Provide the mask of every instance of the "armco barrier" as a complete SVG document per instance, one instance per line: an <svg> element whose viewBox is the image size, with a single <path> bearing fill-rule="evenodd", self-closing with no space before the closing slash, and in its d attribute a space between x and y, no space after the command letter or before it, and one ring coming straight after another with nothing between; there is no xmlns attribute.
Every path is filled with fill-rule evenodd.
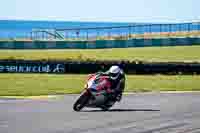
<svg viewBox="0 0 200 133"><path fill-rule="evenodd" d="M86 41L0 41L0 49L90 49L109 48L119 48L134 47L138 47L157 46L172 46L191 45L200 45L200 38L163 38L161 39L140 39L120 40L106 40Z"/></svg>
<svg viewBox="0 0 200 133"><path fill-rule="evenodd" d="M93 73L99 71L106 71L112 65L118 65L128 74L200 74L200 63L154 63L136 62L114 61L87 61L83 62L75 61L31 61L25 60L27 61L21 60L0 60L0 73L49 73L62 74L66 73L83 74Z"/></svg>

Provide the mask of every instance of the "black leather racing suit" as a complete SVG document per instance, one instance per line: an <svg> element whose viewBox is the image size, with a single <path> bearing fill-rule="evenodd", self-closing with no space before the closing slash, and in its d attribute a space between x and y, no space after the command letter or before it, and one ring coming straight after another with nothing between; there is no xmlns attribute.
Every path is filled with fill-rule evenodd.
<svg viewBox="0 0 200 133"><path fill-rule="evenodd" d="M114 98L118 101L120 101L122 96L123 90L124 92L125 84L125 75L123 71L121 71L120 74L117 79L114 80L110 78L111 85L111 89L114 90L113 97Z"/></svg>
<svg viewBox="0 0 200 133"><path fill-rule="evenodd" d="M121 70L120 74L117 79L114 80L110 78L109 79L111 83L111 88L109 89L113 90L113 93L109 94L110 98L108 99L113 100L115 100L120 101L122 96L123 90L124 92L125 84L125 75L123 71ZM108 72L97 72L99 73L95 73L98 74L103 75L110 76Z"/></svg>

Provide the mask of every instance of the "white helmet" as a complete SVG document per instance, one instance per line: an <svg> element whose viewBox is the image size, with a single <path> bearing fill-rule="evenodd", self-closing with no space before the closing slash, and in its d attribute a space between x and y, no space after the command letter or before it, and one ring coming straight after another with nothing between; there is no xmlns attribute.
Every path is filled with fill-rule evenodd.
<svg viewBox="0 0 200 133"><path fill-rule="evenodd" d="M109 74L112 80L113 79L114 80L118 78L120 74L121 70L118 66L111 66L109 70L108 71Z"/></svg>

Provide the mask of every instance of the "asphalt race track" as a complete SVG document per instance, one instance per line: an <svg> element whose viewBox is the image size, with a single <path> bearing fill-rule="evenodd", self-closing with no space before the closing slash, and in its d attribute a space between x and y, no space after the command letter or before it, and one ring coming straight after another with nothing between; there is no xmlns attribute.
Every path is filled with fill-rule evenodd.
<svg viewBox="0 0 200 133"><path fill-rule="evenodd" d="M86 108L81 112L73 112L72 107L73 103L78 95L67 95L60 99L27 100L18 100L0 99L0 133L155 133L200 133L200 93L195 93L161 94L158 93L146 94L133 94L124 96L121 102L116 104L110 111L104 112L98 109L90 109Z"/></svg>

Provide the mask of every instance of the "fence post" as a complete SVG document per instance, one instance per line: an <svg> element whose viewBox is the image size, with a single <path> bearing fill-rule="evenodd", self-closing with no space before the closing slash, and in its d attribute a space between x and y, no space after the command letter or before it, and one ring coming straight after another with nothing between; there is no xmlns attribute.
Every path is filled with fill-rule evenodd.
<svg viewBox="0 0 200 133"><path fill-rule="evenodd" d="M129 31L128 39L132 38L131 37L131 26L128 27Z"/></svg>
<svg viewBox="0 0 200 133"><path fill-rule="evenodd" d="M200 22L198 22L198 30L200 30Z"/></svg>
<svg viewBox="0 0 200 133"><path fill-rule="evenodd" d="M162 24L158 25L160 26L160 37L158 38L161 38L162 32Z"/></svg>
<svg viewBox="0 0 200 133"><path fill-rule="evenodd" d="M152 33L152 24L150 24L149 27L149 33Z"/></svg>
<svg viewBox="0 0 200 133"><path fill-rule="evenodd" d="M134 36L135 37L135 26L134 24L132 28ZM134 39L135 39L136 38L134 38Z"/></svg>
<svg viewBox="0 0 200 133"><path fill-rule="evenodd" d="M190 32L190 23L188 23L188 32Z"/></svg>
<svg viewBox="0 0 200 133"><path fill-rule="evenodd" d="M30 38L32 41L33 38L33 34L32 36L33 32L31 30L30 34Z"/></svg>
<svg viewBox="0 0 200 133"><path fill-rule="evenodd" d="M179 28L179 32L181 32L181 24L178 24Z"/></svg>
<svg viewBox="0 0 200 133"><path fill-rule="evenodd" d="M86 30L86 36L88 42L88 30Z"/></svg>

